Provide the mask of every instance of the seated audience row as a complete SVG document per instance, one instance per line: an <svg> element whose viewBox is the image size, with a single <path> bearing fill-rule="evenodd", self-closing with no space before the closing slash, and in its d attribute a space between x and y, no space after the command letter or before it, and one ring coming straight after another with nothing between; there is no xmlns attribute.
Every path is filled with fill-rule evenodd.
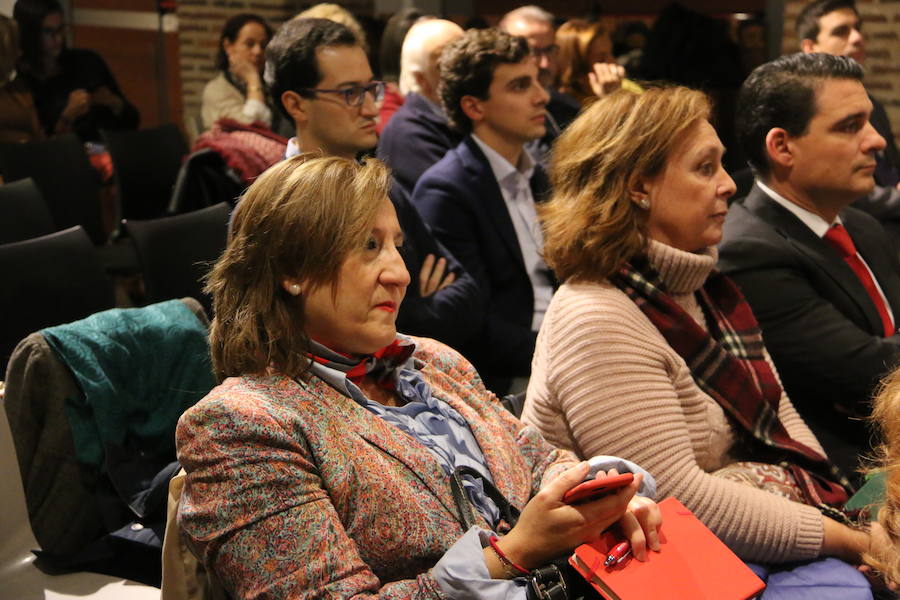
<svg viewBox="0 0 900 600"><path fill-rule="evenodd" d="M833 555L855 566L866 555L892 557L883 534L849 527L835 518L852 490L780 385L778 359L770 357L750 306L730 278L714 269L734 184L721 165L724 149L709 122L711 107L703 94L678 87L612 92L594 104L563 133L554 150L552 199L538 211L534 206L548 182L524 145L545 135L546 92L526 40L495 30L471 31L448 43L439 62L441 106L451 126L467 136L418 179L411 201L472 278L487 317L479 321L480 346L459 346L500 390L514 372L503 360L532 357L512 335L539 333L524 419L541 429L549 442L583 457L613 453L651 467L663 495L676 494L742 557L777 564ZM211 291L221 299L211 337L220 378L233 376L181 420L179 445L188 474L180 517L191 547L234 593L285 592L302 583L312 595L324 586L351 592L397 586L396 592L503 589L489 582L510 553L531 568L535 550L518 545L522 522L492 546L484 533L461 531L455 518L429 509L426 531L395 518L398 493L406 506L432 503L432 491L464 461L480 473L470 482L470 496L488 529L499 525L480 481L506 471L489 456L505 446L501 430L478 442L488 425L475 422L502 409L479 403L480 380L461 356L426 341L397 337L395 325L403 316L410 232L418 227L427 243L436 243L419 219L403 224L408 199L374 160L359 166L356 155L375 146L374 122L384 85L374 80L364 53L346 27L309 18L283 26L269 47L271 90L297 129L287 154L314 153L291 159L267 172L240 203L228 249L211 277ZM867 121L872 107L859 100L842 116L830 114L831 83L862 89L852 61L818 54L793 56L762 67L746 84L743 99L766 98L752 115L763 122L763 169L790 163L780 181L810 182L815 163L840 155L848 166L815 178L862 196L872 187L870 159L880 146ZM327 550L291 535L291 554L305 559L271 568L271 531L291 530L285 518L305 513L312 501L331 535ZM384 493L371 498L346 482L347 457L366 453L342 428L327 425L339 416L378 437L375 443L407 465L354 461L355 484L377 470ZM797 100L811 117L796 133L778 120L780 97L767 97L766 81L800 78ZM456 284L432 258L419 264L420 295ZM292 477L270 478L261 457L277 451L279 462L295 463ZM343 574L334 569L335 550L350 544L359 563ZM362 512L384 523L377 542L356 526ZM267 423L287 419L304 443L287 442ZM240 481L252 481L250 506L229 501ZM271 261L268 269L248 267L256 254L305 257ZM640 529L653 540L655 508L646 503ZM231 445L249 440L259 452L249 463ZM266 248L248 244L260 227L275 234ZM399 450L391 440L402 431L423 444ZM521 507L537 489L503 489ZM417 492L410 488L410 473L436 479ZM409 540L421 539L436 551L426 560ZM225 438L205 423L222 421L234 428ZM247 297L269 286L261 302L245 311ZM271 496L252 490L284 486L274 507ZM565 283L558 294L543 255ZM833 561L821 567L855 573L854 567ZM563 483L550 483L540 494L562 492ZM304 464L317 463L316 479Z"/></svg>
<svg viewBox="0 0 900 600"><path fill-rule="evenodd" d="M235 209L229 244L208 279L216 315L209 335L214 367L221 384L181 417L176 434L179 459L188 473L180 501L179 522L187 543L232 597L310 598L370 595L399 598L485 597L526 598L516 569L531 569L567 552L618 522L639 561L658 546L659 511L651 499L636 497L642 476L617 493L574 506L562 502L563 493L589 476L589 464L547 444L535 430L512 417L482 385L475 370L458 353L434 341L397 335L395 321L409 278L400 253L404 235L389 199L390 172L376 159L361 165L351 158L302 155L284 161L260 176ZM477 525L465 530L451 491L450 476L463 466L464 501L473 506ZM494 486L523 512L511 529L487 489Z"/></svg>

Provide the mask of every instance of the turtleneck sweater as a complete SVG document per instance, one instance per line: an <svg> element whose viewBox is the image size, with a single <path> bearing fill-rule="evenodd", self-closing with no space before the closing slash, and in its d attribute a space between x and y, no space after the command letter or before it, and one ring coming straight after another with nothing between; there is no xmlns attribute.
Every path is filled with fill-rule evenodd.
<svg viewBox="0 0 900 600"><path fill-rule="evenodd" d="M783 562L813 558L819 554L824 536L820 511L745 484L717 477L714 472L736 461L729 452L738 438L722 407L697 386L687 365L635 303L608 281L563 283L552 300L538 335L523 420L539 428L549 442L584 457L603 454L616 455L636 462L653 474L658 484L658 497L676 496L744 560ZM707 325L695 295L715 266L717 255L715 247L691 254L651 240L647 256L671 296L705 331ZM777 413L791 437L824 454L820 445L784 393Z"/></svg>

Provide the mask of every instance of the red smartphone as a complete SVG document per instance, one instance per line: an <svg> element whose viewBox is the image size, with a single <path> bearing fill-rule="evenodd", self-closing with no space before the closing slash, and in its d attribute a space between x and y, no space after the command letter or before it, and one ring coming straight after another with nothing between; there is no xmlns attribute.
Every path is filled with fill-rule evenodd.
<svg viewBox="0 0 900 600"><path fill-rule="evenodd" d="M581 483L568 491L563 497L563 502L570 504L591 501L613 492L628 485L633 481L634 477L633 473L626 473L599 480L595 479Z"/></svg>

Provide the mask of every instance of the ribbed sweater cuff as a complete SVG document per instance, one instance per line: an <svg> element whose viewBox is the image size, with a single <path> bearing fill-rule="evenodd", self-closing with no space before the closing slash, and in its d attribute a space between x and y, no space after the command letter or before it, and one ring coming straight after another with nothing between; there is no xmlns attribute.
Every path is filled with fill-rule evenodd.
<svg viewBox="0 0 900 600"><path fill-rule="evenodd" d="M783 560L803 560L815 558L820 554L824 538L824 528L821 514L816 508L808 506L801 506L799 512L800 521L798 525L798 532L793 554L785 556Z"/></svg>

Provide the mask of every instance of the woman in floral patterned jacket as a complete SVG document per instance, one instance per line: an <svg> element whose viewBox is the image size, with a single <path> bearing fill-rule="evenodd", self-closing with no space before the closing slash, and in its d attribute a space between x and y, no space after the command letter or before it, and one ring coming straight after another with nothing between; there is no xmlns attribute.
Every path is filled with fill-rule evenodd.
<svg viewBox="0 0 900 600"><path fill-rule="evenodd" d="M549 445L537 432L512 417L484 387L471 365L458 353L436 341L398 336L393 324L409 278L398 250L404 238L386 194L389 174L381 162L299 156L272 167L253 184L235 211L228 247L208 277L216 314L210 333L213 362L221 384L182 417L177 430L178 455L188 474L179 509L179 526L190 548L235 598L501 598L526 598L522 578L512 579L518 568L531 569L564 554L618 522L640 560L658 546L659 511L652 501L635 495L642 477L617 493L576 506L561 503L563 493L589 476L589 465ZM480 525L464 531L451 491L449 473L459 466L473 467L482 477L465 477L464 487ZM483 490L483 478L492 482L513 505L524 508L516 526L509 529Z"/></svg>

